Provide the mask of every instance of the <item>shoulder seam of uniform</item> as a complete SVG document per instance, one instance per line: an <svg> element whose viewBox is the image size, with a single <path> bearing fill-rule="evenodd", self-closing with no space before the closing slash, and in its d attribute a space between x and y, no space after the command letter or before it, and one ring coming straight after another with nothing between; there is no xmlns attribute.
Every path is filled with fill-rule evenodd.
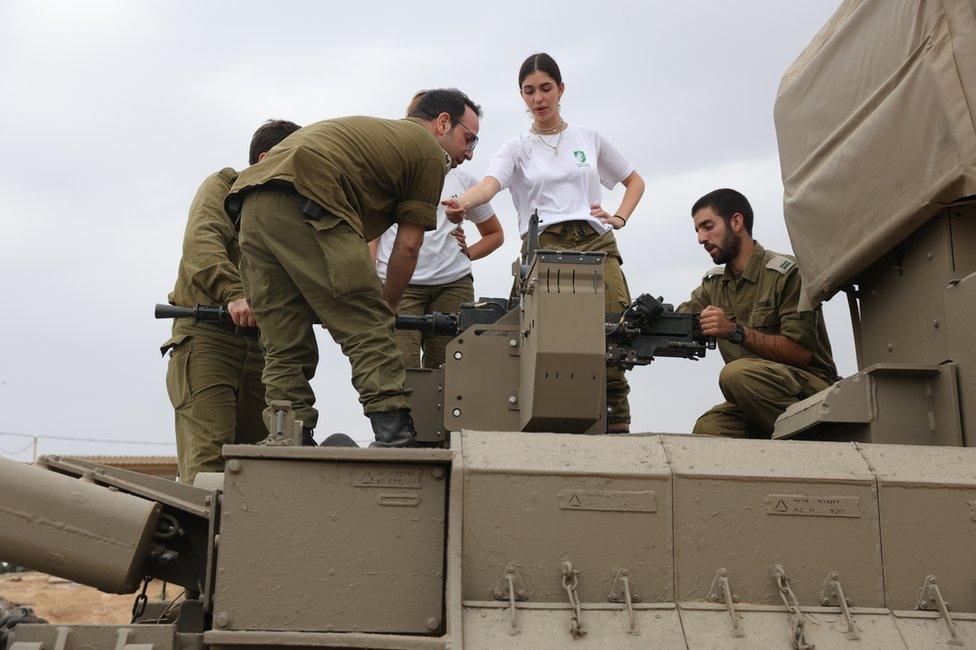
<svg viewBox="0 0 976 650"><path fill-rule="evenodd" d="M216 176L229 185L232 185L236 180L239 175L237 171L230 167L226 167L221 170L214 175Z"/></svg>
<svg viewBox="0 0 976 650"><path fill-rule="evenodd" d="M720 265L713 267L705 273L704 278L708 278L724 274L725 267Z"/></svg>
<svg viewBox="0 0 976 650"><path fill-rule="evenodd" d="M787 255L776 253L772 253L765 265L766 268L776 271L784 275L793 270L797 266L795 259Z"/></svg>

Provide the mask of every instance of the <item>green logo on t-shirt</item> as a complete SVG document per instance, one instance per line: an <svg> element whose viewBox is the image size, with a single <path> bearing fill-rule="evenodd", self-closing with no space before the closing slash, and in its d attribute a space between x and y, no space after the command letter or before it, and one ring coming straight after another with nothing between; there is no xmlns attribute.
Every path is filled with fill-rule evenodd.
<svg viewBox="0 0 976 650"><path fill-rule="evenodd" d="M573 154L577 161L578 167L588 167L587 158L585 152L581 150L574 150Z"/></svg>

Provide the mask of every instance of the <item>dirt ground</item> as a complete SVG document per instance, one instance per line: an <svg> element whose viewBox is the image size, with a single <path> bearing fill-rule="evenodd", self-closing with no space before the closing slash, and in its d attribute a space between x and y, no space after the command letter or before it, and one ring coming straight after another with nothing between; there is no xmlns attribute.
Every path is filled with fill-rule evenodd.
<svg viewBox="0 0 976 650"><path fill-rule="evenodd" d="M12 604L20 604L32 607L38 616L54 624L74 624L87 623L110 624L126 624L130 622L135 594L123 595L107 594L92 588L34 572L0 574L0 595ZM152 581L148 591L150 600L158 600L161 595L162 582ZM167 585L167 598L172 599L181 592L183 588Z"/></svg>

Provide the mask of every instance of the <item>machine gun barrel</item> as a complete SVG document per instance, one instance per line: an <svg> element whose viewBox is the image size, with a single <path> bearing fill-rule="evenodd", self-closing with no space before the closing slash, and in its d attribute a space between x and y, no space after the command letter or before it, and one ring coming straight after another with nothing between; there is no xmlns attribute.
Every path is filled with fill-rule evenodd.
<svg viewBox="0 0 976 650"><path fill-rule="evenodd" d="M395 328L401 330L410 330L419 331L426 334L441 335L458 335L459 323L458 314L447 314L436 312L430 314L418 315L401 315L396 317Z"/></svg>
<svg viewBox="0 0 976 650"><path fill-rule="evenodd" d="M213 306L207 305L197 305L194 307L183 307L166 304L156 304L154 312L155 319L193 318L195 322L202 322L219 323L232 321L230 314L226 307L222 305Z"/></svg>

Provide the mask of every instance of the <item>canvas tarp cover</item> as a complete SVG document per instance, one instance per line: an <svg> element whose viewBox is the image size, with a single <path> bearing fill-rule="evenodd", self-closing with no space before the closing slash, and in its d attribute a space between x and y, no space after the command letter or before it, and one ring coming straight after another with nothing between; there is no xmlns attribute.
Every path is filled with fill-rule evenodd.
<svg viewBox="0 0 976 650"><path fill-rule="evenodd" d="M976 194L976 130L973 125L976 97L976 0L846 0L783 76L774 111L784 185L784 211L791 242L799 262L806 296L814 305L836 293L948 203Z"/></svg>

